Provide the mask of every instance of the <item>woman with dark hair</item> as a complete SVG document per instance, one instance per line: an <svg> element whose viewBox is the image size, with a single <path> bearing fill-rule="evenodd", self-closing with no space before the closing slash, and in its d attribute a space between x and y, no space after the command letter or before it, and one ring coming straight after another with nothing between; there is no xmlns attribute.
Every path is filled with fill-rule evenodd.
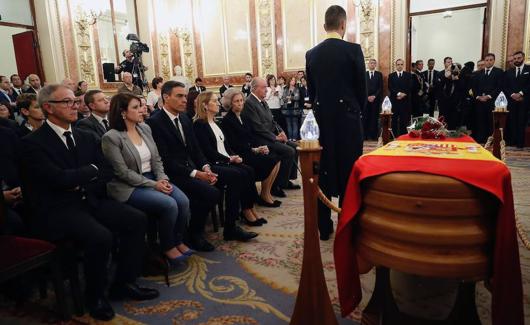
<svg viewBox="0 0 530 325"><path fill-rule="evenodd" d="M194 129L196 137L203 152L209 162L223 168L229 169L229 172L235 174L239 180L240 187L238 193L231 200L227 200L226 209L226 214L238 214L240 204L242 215L249 226L260 226L268 221L258 217L254 207L258 197L258 194L255 183L255 175L254 170L250 166L243 164L243 160L240 156L235 154L225 142L225 135L215 122L215 117L219 110L219 102L217 97L212 91L206 91L198 95L195 106Z"/></svg>
<svg viewBox="0 0 530 325"><path fill-rule="evenodd" d="M183 242L183 234L190 216L189 200L181 190L169 182L166 174L149 126L143 123L140 101L137 96L127 93L119 93L112 98L110 105L109 119L110 129L102 138L102 147L104 155L112 165L115 177L107 185L107 193L117 201L127 203L149 215L156 216L159 221L159 229L160 245L166 259L170 265L177 265L193 252Z"/></svg>
<svg viewBox="0 0 530 325"><path fill-rule="evenodd" d="M38 106L37 97L35 94L29 93L27 94L22 94L17 97L16 104L17 110L20 112L24 119L24 121L19 127L17 131L18 135L22 137L34 131L40 127L44 123L45 117L43 113L41 108Z"/></svg>
<svg viewBox="0 0 530 325"><path fill-rule="evenodd" d="M148 93L147 98L147 106L149 110L150 113L159 108L158 106L158 102L161 95L161 87L163 83L163 78L161 77L154 77L151 84L152 86L152 90Z"/></svg>
<svg viewBox="0 0 530 325"><path fill-rule="evenodd" d="M83 94L87 92L88 90L88 83L86 81L82 80L80 82L79 80L77 87L77 91L81 92Z"/></svg>
<svg viewBox="0 0 530 325"><path fill-rule="evenodd" d="M228 112L222 120L221 128L226 136L226 140L230 148L236 153L242 157L246 164L250 166L254 169L257 181L261 181L261 191L257 203L260 205L268 207L279 207L282 202L273 199L271 193L272 186L275 180L280 167L280 163L279 158L270 152L268 147L264 145L259 145L252 135L252 131L245 121L241 119L241 113L244 108L245 97L242 92L235 88L231 88L225 92L221 103Z"/></svg>

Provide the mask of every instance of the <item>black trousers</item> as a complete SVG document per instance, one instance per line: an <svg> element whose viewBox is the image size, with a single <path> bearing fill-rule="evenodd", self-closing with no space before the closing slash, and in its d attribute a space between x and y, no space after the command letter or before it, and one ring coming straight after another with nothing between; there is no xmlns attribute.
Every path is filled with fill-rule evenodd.
<svg viewBox="0 0 530 325"><path fill-rule="evenodd" d="M493 125L492 116L492 112L494 108L494 99L491 99L486 102L475 101L475 122L473 131L472 135L475 140L476 141L481 144L484 144L489 136L492 134Z"/></svg>
<svg viewBox="0 0 530 325"><path fill-rule="evenodd" d="M273 185L275 187L285 188L287 186L289 179L293 180L297 178L298 153L296 149L296 143L289 141L285 143L276 141L272 144L268 144L269 150L277 156L279 157L281 162L279 171Z"/></svg>
<svg viewBox="0 0 530 325"><path fill-rule="evenodd" d="M170 180L181 189L188 197L190 201L191 219L189 229L192 236L202 235L204 231L205 226L208 215L212 209L219 201L221 192L214 186L210 185L206 182L201 180L189 177L184 177L182 178L174 179Z"/></svg>
<svg viewBox="0 0 530 325"><path fill-rule="evenodd" d="M392 103L393 107L392 126L393 133L395 137L402 135L407 133L406 128L410 123L411 115L411 110L410 101L402 100L401 102L396 100L396 104Z"/></svg>
<svg viewBox="0 0 530 325"><path fill-rule="evenodd" d="M115 284L130 283L135 281L141 270L141 264L143 260L145 235L147 220L147 216L142 212L128 205L109 199L100 199L97 207L93 207L84 202L63 207L50 213L48 217L48 234L44 234L47 239L55 240L64 239L73 240L76 245L80 245L84 251L84 267L86 283L86 297L90 301L103 296L108 280L108 261L113 242L113 234L119 236L119 254L115 280Z"/></svg>
<svg viewBox="0 0 530 325"><path fill-rule="evenodd" d="M505 134L505 138L508 138L510 144L518 147L523 149L525 140L525 131L528 121L528 102L525 100L521 102L517 102L511 99L510 98L508 108L510 112L508 116L507 130L507 134Z"/></svg>
<svg viewBox="0 0 530 325"><path fill-rule="evenodd" d="M380 100L376 98L373 103L367 102L363 116L363 122L364 136L365 140L371 139L372 140L377 140L379 127L378 129L379 112L381 104Z"/></svg>
<svg viewBox="0 0 530 325"><path fill-rule="evenodd" d="M236 165L214 165L211 167L213 172L218 175L218 181L216 186L226 188L225 197L225 231L233 229L235 227L235 223L239 215L240 208L247 209L252 207L256 201L257 197L257 190L255 186L255 179L254 172L251 167L243 164L238 164Z"/></svg>

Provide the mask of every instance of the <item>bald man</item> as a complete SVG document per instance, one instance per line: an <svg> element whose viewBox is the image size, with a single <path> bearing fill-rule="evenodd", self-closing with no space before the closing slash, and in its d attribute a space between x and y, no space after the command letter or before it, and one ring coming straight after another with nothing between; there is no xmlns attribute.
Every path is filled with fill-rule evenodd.
<svg viewBox="0 0 530 325"><path fill-rule="evenodd" d="M30 74L28 77L28 79L29 87L22 92L27 93L29 93L38 94L38 93L41 88L41 82L39 76L35 74Z"/></svg>
<svg viewBox="0 0 530 325"><path fill-rule="evenodd" d="M143 92L141 88L134 84L133 83L133 78L132 74L128 72L124 72L122 76L123 84L123 85L118 88L118 93L126 92L131 93L138 96L142 96Z"/></svg>
<svg viewBox="0 0 530 325"><path fill-rule="evenodd" d="M61 84L66 87L73 91L75 93L77 89L77 86L73 80L69 78L65 78L62 82Z"/></svg>

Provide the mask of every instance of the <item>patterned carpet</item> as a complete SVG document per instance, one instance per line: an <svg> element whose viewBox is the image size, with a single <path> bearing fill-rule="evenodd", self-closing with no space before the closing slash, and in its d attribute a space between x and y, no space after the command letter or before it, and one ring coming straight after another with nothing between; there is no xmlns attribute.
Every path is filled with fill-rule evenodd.
<svg viewBox="0 0 530 325"><path fill-rule="evenodd" d="M112 303L118 315L110 324L199 324L203 325L248 324L287 324L293 309L299 278L303 247L303 220L302 191L288 191L289 198L284 200L281 209L259 208L258 212L269 220L268 224L258 229L260 236L251 243L223 242L219 235L209 230L210 238L219 246L214 253L202 253L191 258L188 264L171 275L171 288L166 287L162 278L147 278L140 281L160 289L161 295L159 299L145 303L119 302ZM443 318L452 306L456 285L453 281L431 280L393 272L392 277L394 294L401 310L436 318ZM526 227L530 228L530 150L516 151L508 147L508 164L511 170L517 210ZM53 300L53 293L45 301L35 299L17 311L9 302L0 299L0 323L5 324L33 324L48 323L53 320L50 310ZM337 312L338 308L334 266L332 256L332 240L320 244L328 288ZM520 246L526 321L530 324L530 252ZM360 308L346 319L338 317L340 324L358 324L362 310L370 297L374 282L373 272L362 276L363 298ZM480 283L477 290L478 311L483 324L491 324L489 317L491 296ZM86 315L69 322L73 324L96 324L91 318ZM364 151L374 150L376 143L367 142Z"/></svg>

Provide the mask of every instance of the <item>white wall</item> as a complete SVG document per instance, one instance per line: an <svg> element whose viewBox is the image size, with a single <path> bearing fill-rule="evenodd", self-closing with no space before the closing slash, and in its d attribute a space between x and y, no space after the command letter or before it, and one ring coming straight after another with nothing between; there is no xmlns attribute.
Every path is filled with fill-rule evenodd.
<svg viewBox="0 0 530 325"><path fill-rule="evenodd" d="M17 70L15 55L13 44L12 35L20 33L27 31L27 29L21 28L12 27L4 26L0 26L0 44L2 44L2 49L0 52L0 75L4 75L9 77L12 74L18 73Z"/></svg>
<svg viewBox="0 0 530 325"><path fill-rule="evenodd" d="M412 21L412 27L411 54L413 62L419 59L423 59L426 67L428 58L434 58L436 61L436 70L443 69L443 58L449 56L453 58L453 62L463 64L468 61L475 62L480 59L482 52L483 22L484 8L469 9L454 11L452 17L448 18L444 18L442 13L436 14L413 16Z"/></svg>
<svg viewBox="0 0 530 325"><path fill-rule="evenodd" d="M488 2L485 0L410 0L410 13L421 12L425 11L456 7L468 5L480 4Z"/></svg>
<svg viewBox="0 0 530 325"><path fill-rule="evenodd" d="M33 22L31 14L30 5L30 0L0 0L0 8L1 22L19 23L18 24L33 26Z"/></svg>

